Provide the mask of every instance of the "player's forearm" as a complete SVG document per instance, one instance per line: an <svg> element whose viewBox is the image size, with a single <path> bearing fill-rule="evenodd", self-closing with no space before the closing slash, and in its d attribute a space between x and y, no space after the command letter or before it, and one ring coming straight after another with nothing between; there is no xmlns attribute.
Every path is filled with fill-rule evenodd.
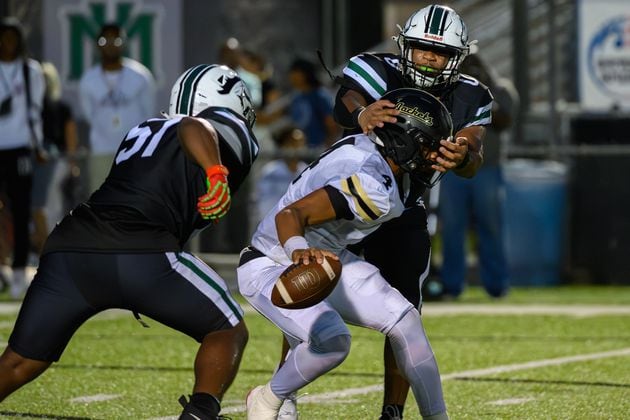
<svg viewBox="0 0 630 420"><path fill-rule="evenodd" d="M456 135L456 137L464 137L467 139L468 149L467 153L463 161L455 168L453 170L458 176L466 178L472 178L476 173L483 163L483 153L482 142L485 135L485 128L482 126L474 126L470 127L467 127L459 131Z"/></svg>
<svg viewBox="0 0 630 420"><path fill-rule="evenodd" d="M354 111L358 108L367 105L367 101L362 95L357 92L349 89L341 99L348 112L352 113Z"/></svg>
<svg viewBox="0 0 630 420"><path fill-rule="evenodd" d="M359 128L359 125L354 112L367 105L367 101L362 95L355 91L351 90L348 90L336 99L334 109L334 117L336 122L343 127L348 129Z"/></svg>
<svg viewBox="0 0 630 420"><path fill-rule="evenodd" d="M276 214L275 219L279 241L281 245L284 245L289 238L296 236L304 236L304 232L305 222L301 216L299 210L291 207L286 207Z"/></svg>
<svg viewBox="0 0 630 420"><path fill-rule="evenodd" d="M336 219L336 212L324 187L314 191L296 202L289 205L276 214L275 219L278 236L280 243L284 246L285 241L293 236L304 236L306 226L312 226L321 224Z"/></svg>
<svg viewBox="0 0 630 420"><path fill-rule="evenodd" d="M467 156L459 167L457 167L453 170L458 176L466 178L472 178L476 173L483 163L483 155L481 151L475 151L468 149Z"/></svg>

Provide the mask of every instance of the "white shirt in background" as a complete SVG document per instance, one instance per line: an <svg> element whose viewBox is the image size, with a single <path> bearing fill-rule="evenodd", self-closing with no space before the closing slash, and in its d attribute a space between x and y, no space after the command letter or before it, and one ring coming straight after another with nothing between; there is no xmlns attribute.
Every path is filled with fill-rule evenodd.
<svg viewBox="0 0 630 420"><path fill-rule="evenodd" d="M0 61L0 103L11 96L11 112L6 115L0 117L0 150L9 150L27 147L32 149L33 145L31 128L28 123L27 110L26 87L23 72L23 61L21 58L10 62ZM45 84L40 64L35 60L27 59L27 66L29 70L29 79L31 98L30 116L37 136L36 140L41 142L42 136L41 113L45 89Z"/></svg>
<svg viewBox="0 0 630 420"><path fill-rule="evenodd" d="M115 153L128 130L140 122L154 116L156 111L156 89L153 77L148 69L140 63L128 58L124 58L122 70L116 71L104 71L100 64L93 67L85 72L81 78L79 86L79 98L82 112L84 117L90 126L89 138L92 155L106 155Z"/></svg>

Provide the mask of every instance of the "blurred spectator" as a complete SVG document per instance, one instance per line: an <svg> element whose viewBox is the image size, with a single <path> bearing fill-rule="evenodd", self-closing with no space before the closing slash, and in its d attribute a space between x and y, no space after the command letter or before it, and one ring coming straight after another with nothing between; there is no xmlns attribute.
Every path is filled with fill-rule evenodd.
<svg viewBox="0 0 630 420"><path fill-rule="evenodd" d="M139 62L123 56L126 38L124 30L117 24L111 23L103 26L96 40L101 59L100 63L85 72L81 78L79 86L79 98L83 115L90 126L89 140L91 149L88 164L90 193L97 189L108 174L115 152L129 129L133 127L136 123L155 115L155 83L149 70Z"/></svg>
<svg viewBox="0 0 630 420"><path fill-rule="evenodd" d="M502 201L504 197L504 187L500 161L500 149L503 141L502 136L509 136L514 116L518 115L517 109L519 100L517 91L509 80L499 77L486 65L478 54L472 54L465 59L461 67L461 72L474 77L489 88L494 98L492 113L492 123L488 126L483 146L484 162L475 177L468 179L447 174L441 182L439 214L442 236L443 262L441 272L445 296L457 297L463 292L466 274L466 237L469 221L473 222L477 234L476 238L480 279L487 293L493 297L500 297L506 294L509 287L508 283L502 227Z"/></svg>
<svg viewBox="0 0 630 420"><path fill-rule="evenodd" d="M44 81L39 63L27 57L23 30L19 21L10 17L0 21L0 190L5 191L12 217L13 227L13 259L10 283L10 293L12 298L20 298L27 286L25 269L29 251L29 224L31 212L31 193L33 174L33 154L37 155L42 160L40 152L41 142L41 113L44 94Z"/></svg>
<svg viewBox="0 0 630 420"><path fill-rule="evenodd" d="M281 95L280 91L273 80L273 67L266 61L265 57L260 54L248 49L243 49L241 56L241 69L256 75L261 83L261 100L257 112L257 124L267 124L266 117L264 110L270 105L279 99Z"/></svg>
<svg viewBox="0 0 630 420"><path fill-rule="evenodd" d="M294 95L289 108L289 115L293 123L305 132L308 148L323 148L332 144L340 133L340 130L333 118L333 98L323 86L317 75L315 64L309 60L298 57L291 65L289 69L289 81L294 91Z"/></svg>
<svg viewBox="0 0 630 420"><path fill-rule="evenodd" d="M306 141L304 132L294 127L286 127L277 134L274 138L276 145L278 158L274 160L267 162L262 168L254 191L256 212L254 226L272 209L286 192L289 185L307 166L305 162L301 160L299 156L306 148Z"/></svg>
<svg viewBox="0 0 630 420"><path fill-rule="evenodd" d="M290 102L290 94L283 97L281 92L277 87L272 77L273 73L273 67L268 63L263 55L248 49L243 49L241 55L241 71L244 70L256 75L261 83L261 101L259 107L256 108L257 120L254 129L255 134L258 140L261 151L271 154L275 151L276 145L272 133L276 132L280 128L286 127L289 122L287 117L283 118L285 113L286 108ZM260 160L255 162L252 171L256 179L260 170L260 166L263 162Z"/></svg>
<svg viewBox="0 0 630 420"><path fill-rule="evenodd" d="M60 159L65 155L71 171L75 171L75 155L78 143L76 123L73 118L70 106L61 100L61 86L59 76L55 66L51 63L43 62L42 67L46 87L42 113L43 131L43 146L47 153L48 159L45 163L36 163L34 168L33 187L31 196L33 231L31 238L32 246L39 253L51 229L46 210L48 202L54 202L54 206L60 209L58 213L61 213L62 201L57 168L67 172L66 161L62 160L64 168L59 168ZM61 214L57 214L53 222L60 220Z"/></svg>
<svg viewBox="0 0 630 420"><path fill-rule="evenodd" d="M252 103L256 109L260 109L263 101L262 90L262 83L261 79L254 68L252 68L250 59L250 53L245 52L236 38L230 37L219 47L219 63L224 64L235 69L248 88ZM246 67L243 66L244 63L251 65Z"/></svg>

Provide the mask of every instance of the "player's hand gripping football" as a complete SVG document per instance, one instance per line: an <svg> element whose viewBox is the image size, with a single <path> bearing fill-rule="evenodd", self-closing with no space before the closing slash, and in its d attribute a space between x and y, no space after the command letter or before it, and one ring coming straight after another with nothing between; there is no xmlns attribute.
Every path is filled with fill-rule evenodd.
<svg viewBox="0 0 630 420"><path fill-rule="evenodd" d="M204 219L216 221L222 217L228 212L231 202L231 196L227 176L229 173L228 169L222 165L215 165L206 169L206 177L207 193L200 197L197 205L198 211Z"/></svg>
<svg viewBox="0 0 630 420"><path fill-rule="evenodd" d="M308 265L312 259L316 260L318 264L322 264L324 260L324 257L329 257L335 260L339 260L339 257L335 254L329 251L317 248L310 248L306 249L297 249L293 251L291 260L295 264L301 263L305 265Z"/></svg>

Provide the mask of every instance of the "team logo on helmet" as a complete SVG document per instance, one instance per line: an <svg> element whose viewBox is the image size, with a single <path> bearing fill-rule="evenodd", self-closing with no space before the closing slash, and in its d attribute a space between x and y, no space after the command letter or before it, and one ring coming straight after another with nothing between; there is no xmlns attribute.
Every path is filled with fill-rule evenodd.
<svg viewBox="0 0 630 420"><path fill-rule="evenodd" d="M228 75L221 75L217 81L217 83L222 87L217 92L221 94L226 94L230 93L232 89L241 79L235 74L230 74Z"/></svg>
<svg viewBox="0 0 630 420"><path fill-rule="evenodd" d="M402 114L408 115L415 118L419 120L428 126L433 126L433 118L428 111L423 112L416 106L413 107L405 105L402 101L395 104L395 109L399 111Z"/></svg>

